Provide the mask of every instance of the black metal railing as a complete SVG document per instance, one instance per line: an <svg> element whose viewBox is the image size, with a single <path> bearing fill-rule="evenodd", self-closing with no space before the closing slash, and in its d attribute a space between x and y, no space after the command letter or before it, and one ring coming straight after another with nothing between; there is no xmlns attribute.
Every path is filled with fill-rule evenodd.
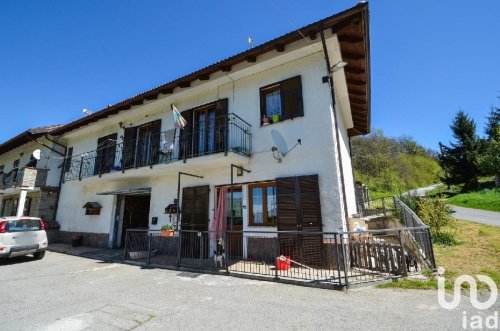
<svg viewBox="0 0 500 331"><path fill-rule="evenodd" d="M157 164L165 164L181 160L185 162L191 158L219 153L235 153L246 156L251 156L252 146L251 126L237 115L232 113L227 115L212 118L187 126L183 130L173 129L155 134L139 134L131 139L127 136L120 142L111 140L103 143L99 149L72 156L65 160L65 168L64 180L74 180L119 171L124 172L128 169L143 167L147 166L152 167Z"/></svg>
<svg viewBox="0 0 500 331"><path fill-rule="evenodd" d="M227 231L219 233L204 231L178 230L172 237L163 237L159 231L137 230L127 230L124 254L125 260L175 268L185 268L233 274L241 274L287 281L288 280L342 287L357 283L401 277L421 270L423 265L418 258L414 259L418 263L408 263L414 258L413 251L409 250L408 241L409 232L420 229L401 228L355 232L308 232L274 231L261 232L249 231ZM216 255L218 239L224 248L224 257ZM422 230L422 237L429 236L428 232Z"/></svg>
<svg viewBox="0 0 500 331"><path fill-rule="evenodd" d="M369 199L365 201L357 203L358 211L360 215L365 216L386 216L390 214L394 211L395 207L394 197L390 196L389 197L385 197L374 199Z"/></svg>

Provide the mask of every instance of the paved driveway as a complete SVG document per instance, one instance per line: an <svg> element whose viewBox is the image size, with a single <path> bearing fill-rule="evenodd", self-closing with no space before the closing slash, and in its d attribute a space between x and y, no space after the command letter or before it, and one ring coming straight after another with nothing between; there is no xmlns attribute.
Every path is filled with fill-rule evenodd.
<svg viewBox="0 0 500 331"><path fill-rule="evenodd" d="M434 330L461 330L462 312L465 308L470 315L474 310L468 306L450 311L439 308L435 291L404 291L367 288L351 290L347 292L310 288L230 277L190 273L158 269L142 269L136 266L103 262L48 251L46 258L40 261L24 258L0 262L0 330L120 330L169 329L238 330L283 329L300 330L335 329Z"/></svg>

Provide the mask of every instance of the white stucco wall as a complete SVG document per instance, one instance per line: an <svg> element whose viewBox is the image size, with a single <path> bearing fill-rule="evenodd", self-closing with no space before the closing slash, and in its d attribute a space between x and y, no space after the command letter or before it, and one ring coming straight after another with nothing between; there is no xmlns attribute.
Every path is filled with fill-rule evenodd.
<svg viewBox="0 0 500 331"><path fill-rule="evenodd" d="M182 176L182 187L210 185L210 220L214 215L216 186L230 184L230 163L234 162L252 171L242 177L235 177L235 183L271 180L281 177L318 174L319 180L322 217L325 231L338 231L344 228L340 180L336 159L335 135L332 131L333 123L329 85L322 82L322 78L325 74L325 66L322 52L312 52L306 56L287 62L285 53L281 62L273 60L274 66L255 64L251 73L243 76L234 71L219 79L220 84L209 83L167 96L72 132L63 136L67 146L74 148L73 155L95 150L98 137L117 132L119 139L123 132L117 123L121 122L127 126L135 126L161 118L163 131L173 128L173 119L169 108L172 102L181 111L228 97L230 113L235 113L252 125L252 158L226 156L222 153L188 160L185 165L180 161L173 164L142 168L121 173L105 174L100 178L96 176L63 183L57 219L63 231L112 233L116 197L96 195L96 193L118 189L151 187L150 222L152 217L158 217L158 224L149 226L151 230L160 229L161 225L168 223L168 215L163 214L165 207L173 201L177 194L177 173L182 170L205 177L201 179ZM304 110L304 116L263 127L260 126L260 103L259 88L297 75L301 75ZM346 126L339 124L349 214L355 213L355 201L348 147ZM271 130L279 130L290 148L301 138L303 142L279 163L274 159L270 150L274 143L271 137ZM85 216L82 206L89 201L98 201L103 207L100 216ZM248 227L248 205L244 202L244 230L273 230L276 228ZM244 186L243 195L246 202L247 191Z"/></svg>

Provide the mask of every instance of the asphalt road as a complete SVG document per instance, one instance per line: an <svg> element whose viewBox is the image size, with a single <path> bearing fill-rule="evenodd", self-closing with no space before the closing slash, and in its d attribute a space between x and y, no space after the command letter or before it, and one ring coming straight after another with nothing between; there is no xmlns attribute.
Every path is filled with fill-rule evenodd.
<svg viewBox="0 0 500 331"><path fill-rule="evenodd" d="M461 330L463 310L467 311L469 316L477 312L470 305L469 300L463 300L459 308L449 311L439 307L435 291L389 290L370 288L354 289L347 292L312 288L222 276L190 273L158 269L142 269L136 266L103 262L51 252L47 252L45 259L36 262L30 258L21 258L0 262L0 330L161 330L199 330L254 330L267 329L316 330L320 329L373 330ZM497 304L488 311L479 312L483 316L500 310Z"/></svg>
<svg viewBox="0 0 500 331"><path fill-rule="evenodd" d="M488 211L476 209L460 207L458 206L451 206L454 211L452 216L457 219L465 220L480 223L496 226L500 226L500 212Z"/></svg>

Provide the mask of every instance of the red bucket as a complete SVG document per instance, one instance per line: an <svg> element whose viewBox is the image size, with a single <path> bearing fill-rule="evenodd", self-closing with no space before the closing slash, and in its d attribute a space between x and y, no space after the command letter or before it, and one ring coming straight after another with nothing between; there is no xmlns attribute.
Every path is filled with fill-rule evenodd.
<svg viewBox="0 0 500 331"><path fill-rule="evenodd" d="M289 270L290 268L290 256L281 256L276 258L276 268L279 270Z"/></svg>

